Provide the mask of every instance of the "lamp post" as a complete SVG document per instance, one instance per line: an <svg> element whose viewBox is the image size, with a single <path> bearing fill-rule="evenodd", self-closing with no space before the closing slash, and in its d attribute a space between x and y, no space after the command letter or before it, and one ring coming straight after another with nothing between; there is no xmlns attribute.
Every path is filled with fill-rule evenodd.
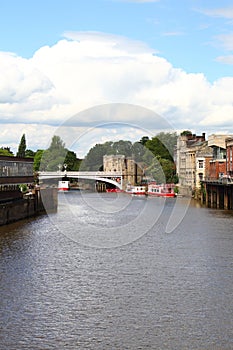
<svg viewBox="0 0 233 350"><path fill-rule="evenodd" d="M65 176L66 174L66 172L67 164L63 163L65 164L63 164L64 170Z"/></svg>

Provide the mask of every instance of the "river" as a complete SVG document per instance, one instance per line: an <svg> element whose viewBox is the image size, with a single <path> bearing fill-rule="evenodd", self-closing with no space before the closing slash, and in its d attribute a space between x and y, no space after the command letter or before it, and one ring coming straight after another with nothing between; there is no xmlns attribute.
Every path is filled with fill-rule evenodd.
<svg viewBox="0 0 233 350"><path fill-rule="evenodd" d="M228 350L233 348L233 211L223 211L202 207L196 202L182 198L164 200L160 198L133 197L123 194L113 194L81 193L76 190L68 193L60 193L58 212L14 223L0 228L0 267L1 271L0 300L0 350L48 350L52 349L135 350L140 349L171 350Z"/></svg>

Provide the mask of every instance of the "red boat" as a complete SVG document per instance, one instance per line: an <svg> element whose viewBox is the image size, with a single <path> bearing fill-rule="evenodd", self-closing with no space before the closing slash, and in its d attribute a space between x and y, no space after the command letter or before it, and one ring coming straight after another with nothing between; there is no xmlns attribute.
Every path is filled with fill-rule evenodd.
<svg viewBox="0 0 233 350"><path fill-rule="evenodd" d="M148 184L148 189L147 194L152 196L163 197L175 197L176 195L174 191L175 184L162 184L150 183L152 184Z"/></svg>
<svg viewBox="0 0 233 350"><path fill-rule="evenodd" d="M70 189L70 185L69 181L65 180L67 181L61 180L63 181L59 181L58 184L58 190L61 191L69 191Z"/></svg>
<svg viewBox="0 0 233 350"><path fill-rule="evenodd" d="M118 188L108 188L107 187L106 192L110 193L108 192L115 193L119 193L124 192L124 191Z"/></svg>

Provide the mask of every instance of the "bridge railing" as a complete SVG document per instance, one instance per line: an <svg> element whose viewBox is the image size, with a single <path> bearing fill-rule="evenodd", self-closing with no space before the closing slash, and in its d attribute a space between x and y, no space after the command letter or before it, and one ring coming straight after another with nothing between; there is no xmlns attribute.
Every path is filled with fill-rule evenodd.
<svg viewBox="0 0 233 350"><path fill-rule="evenodd" d="M39 177L39 180L43 180L56 179L64 177L65 175L69 178L96 180L107 182L114 185L119 188L122 189L123 185L123 174L120 172L112 172L96 171L98 172L90 171L84 171L86 172L78 171L67 171L61 172L63 171L52 172L46 171L42 171L38 173Z"/></svg>

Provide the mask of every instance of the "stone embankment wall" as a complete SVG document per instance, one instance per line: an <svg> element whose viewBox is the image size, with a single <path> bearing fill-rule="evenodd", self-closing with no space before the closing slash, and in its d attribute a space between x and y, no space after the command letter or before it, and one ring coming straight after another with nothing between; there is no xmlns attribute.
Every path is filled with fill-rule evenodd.
<svg viewBox="0 0 233 350"><path fill-rule="evenodd" d="M47 188L43 189L36 190L32 195L25 196L24 198L10 202L0 203L0 225L4 225L7 224L37 215L41 213L50 212L55 212L57 209L57 188Z"/></svg>

